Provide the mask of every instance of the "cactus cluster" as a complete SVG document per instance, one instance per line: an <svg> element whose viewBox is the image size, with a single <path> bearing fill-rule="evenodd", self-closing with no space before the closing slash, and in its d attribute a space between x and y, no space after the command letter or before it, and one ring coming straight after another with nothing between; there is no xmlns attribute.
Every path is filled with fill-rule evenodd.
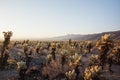
<svg viewBox="0 0 120 80"><path fill-rule="evenodd" d="M105 34L105 35L101 37L101 40L97 42L97 46L94 46L94 43L96 44L96 42L88 41L73 41L69 40L69 42L67 41L31 41L27 40L21 41L11 41L11 42L10 46L13 48L9 49L7 48L10 41L10 37L12 36L12 33L8 32L6 33L4 32L5 39L3 43L3 47L0 49L4 52L3 59L4 57L3 61L7 61L7 63L10 64L6 66L15 66L8 69L16 69L16 66L20 77L20 78L26 80L35 80L33 79L42 80L63 80L61 79L70 80L104 80L102 79L101 78L101 72L104 72L104 69L102 69L103 65L105 68L104 63L110 64L109 67L110 71L111 65L111 55L113 55L112 57L115 61L120 62L120 49L117 45L113 50L112 48L114 43L113 42L110 34ZM35 66L40 67L37 69L30 69ZM108 53L111 49L111 53L109 55ZM28 70L29 76L28 76L26 72L27 72ZM10 57L8 57L8 56L10 52ZM91 52L92 50L92 54Z"/></svg>
<svg viewBox="0 0 120 80"><path fill-rule="evenodd" d="M112 49L114 45L113 42L112 38L110 34L106 34L102 36L100 41L99 41L95 44L97 45L99 50L100 50L100 52L104 53L108 52L111 47Z"/></svg>
<svg viewBox="0 0 120 80"><path fill-rule="evenodd" d="M91 66L90 68L86 68L84 73L85 77L84 75L84 80L95 80L100 77L101 69L101 67L99 66Z"/></svg>
<svg viewBox="0 0 120 80"><path fill-rule="evenodd" d="M71 71L69 71L65 73L65 74L69 80L75 80L76 76L75 70L74 69Z"/></svg>
<svg viewBox="0 0 120 80"><path fill-rule="evenodd" d="M99 63L99 55L95 55L93 54L89 57L90 63L90 65L94 65Z"/></svg>

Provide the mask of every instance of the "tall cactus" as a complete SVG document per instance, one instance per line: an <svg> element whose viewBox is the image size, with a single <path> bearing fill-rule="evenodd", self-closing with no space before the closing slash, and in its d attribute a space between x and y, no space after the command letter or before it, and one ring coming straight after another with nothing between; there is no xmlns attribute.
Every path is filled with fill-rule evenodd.
<svg viewBox="0 0 120 80"><path fill-rule="evenodd" d="M1 61L0 65L3 66L4 62L3 64L4 60L4 53L6 49L7 48L9 43L10 43L10 39L13 34L12 31L7 31L9 32L3 32L4 36L3 47L2 45L1 54L1 58L0 63Z"/></svg>
<svg viewBox="0 0 120 80"><path fill-rule="evenodd" d="M114 43L112 39L110 34L104 34L106 35L102 36L100 41L98 42L97 43L98 48L101 54L100 55L100 64L102 67L103 70L103 67L107 58L107 54L110 49L113 48L114 44L112 43Z"/></svg>
<svg viewBox="0 0 120 80"><path fill-rule="evenodd" d="M69 39L69 45L71 45L72 41L73 40Z"/></svg>

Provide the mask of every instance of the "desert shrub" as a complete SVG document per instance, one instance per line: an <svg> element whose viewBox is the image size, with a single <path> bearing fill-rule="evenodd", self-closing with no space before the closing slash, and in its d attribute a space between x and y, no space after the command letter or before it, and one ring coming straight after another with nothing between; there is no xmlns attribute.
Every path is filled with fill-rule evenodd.
<svg viewBox="0 0 120 80"><path fill-rule="evenodd" d="M84 72L84 79L86 80L103 80L101 79L100 79L101 71L102 71L101 66L91 66L90 68L86 68Z"/></svg>

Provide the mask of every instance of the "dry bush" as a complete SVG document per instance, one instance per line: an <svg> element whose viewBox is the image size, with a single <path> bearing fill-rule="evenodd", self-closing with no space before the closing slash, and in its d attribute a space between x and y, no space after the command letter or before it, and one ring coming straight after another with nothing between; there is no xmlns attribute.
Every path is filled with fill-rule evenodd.
<svg viewBox="0 0 120 80"><path fill-rule="evenodd" d="M60 62L58 61L51 60L53 61L48 65L47 65L44 67L43 68L42 72L43 76L49 76L49 79L52 80L57 76L60 74L64 74L67 70L68 72L69 67L67 65L64 69L62 66Z"/></svg>

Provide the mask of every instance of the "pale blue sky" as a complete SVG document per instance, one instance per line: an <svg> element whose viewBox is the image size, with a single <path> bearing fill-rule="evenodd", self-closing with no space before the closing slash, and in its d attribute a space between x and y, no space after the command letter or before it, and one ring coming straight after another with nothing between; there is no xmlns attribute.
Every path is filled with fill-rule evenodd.
<svg viewBox="0 0 120 80"><path fill-rule="evenodd" d="M57 36L69 34L87 34L103 32L108 31L120 30L120 0L0 0L0 39L2 35L2 31L6 31L10 30L14 32L13 38L41 38Z"/></svg>

